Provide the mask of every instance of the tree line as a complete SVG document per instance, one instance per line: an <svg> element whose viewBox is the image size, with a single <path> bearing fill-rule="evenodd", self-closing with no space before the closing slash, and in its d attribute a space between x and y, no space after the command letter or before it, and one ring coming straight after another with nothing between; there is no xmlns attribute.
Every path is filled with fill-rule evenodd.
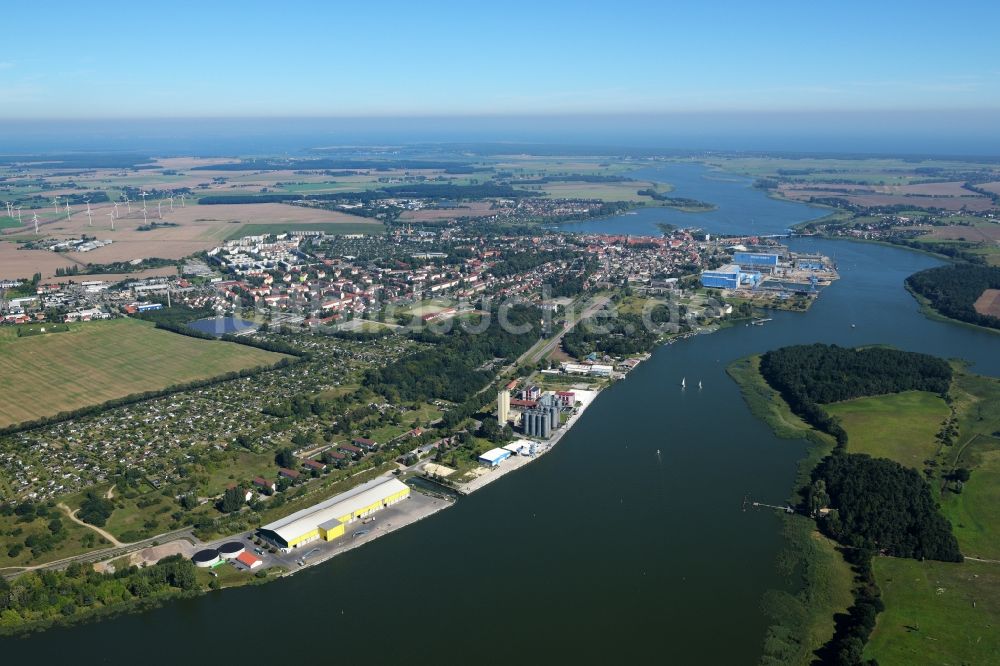
<svg viewBox="0 0 1000 666"><path fill-rule="evenodd" d="M196 593L199 588L193 562L180 555L172 555L151 566L141 568L134 566L122 568L110 574L96 572L91 567L78 563L71 564L66 570L48 570L28 573L10 581L0 577L0 633L11 634L46 628L55 624L65 624L102 614L116 613L129 609L140 603L146 603L171 597Z"/></svg>
<svg viewBox="0 0 1000 666"><path fill-rule="evenodd" d="M280 193L270 193L235 195L213 195L202 197L197 202L201 205L266 203L277 203L297 201L324 201L367 202L381 199L401 197L441 199L473 199L534 197L538 194L530 191L514 189L508 185L490 183L466 185L425 183L421 184L390 186L368 191L314 194Z"/></svg>
<svg viewBox="0 0 1000 666"><path fill-rule="evenodd" d="M841 448L846 446L847 432L820 405L859 397L915 390L929 391L943 395L947 393L952 377L951 367L946 361L927 355L881 347L854 349L818 344L791 346L767 352L761 357L760 372L770 386L779 392L793 411L811 425L833 436Z"/></svg>
<svg viewBox="0 0 1000 666"><path fill-rule="evenodd" d="M906 286L929 301L932 307L943 315L953 319L989 328L1000 329L1000 318L978 313L973 306L986 289L1000 289L1000 267L966 264L958 264L932 268L913 274L906 279Z"/></svg>

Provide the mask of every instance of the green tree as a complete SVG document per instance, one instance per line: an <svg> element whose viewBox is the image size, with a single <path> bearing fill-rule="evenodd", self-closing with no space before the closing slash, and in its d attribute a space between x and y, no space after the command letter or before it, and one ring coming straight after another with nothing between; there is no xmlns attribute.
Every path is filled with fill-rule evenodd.
<svg viewBox="0 0 1000 666"><path fill-rule="evenodd" d="M245 492L238 487L234 487L226 489L220 504L220 510L226 513L233 513L241 509L245 500Z"/></svg>
<svg viewBox="0 0 1000 666"><path fill-rule="evenodd" d="M275 461L279 466L290 469L295 467L297 464L297 460L291 448L285 447L278 451L275 457Z"/></svg>

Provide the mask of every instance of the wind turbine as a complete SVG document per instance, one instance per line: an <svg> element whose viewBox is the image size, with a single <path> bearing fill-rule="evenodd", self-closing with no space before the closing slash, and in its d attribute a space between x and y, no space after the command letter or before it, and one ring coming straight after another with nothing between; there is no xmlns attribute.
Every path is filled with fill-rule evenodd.
<svg viewBox="0 0 1000 666"><path fill-rule="evenodd" d="M158 202L158 215L161 220L162 218L162 200Z"/></svg>
<svg viewBox="0 0 1000 666"><path fill-rule="evenodd" d="M8 213L8 217L13 217L12 203L10 201L6 201L8 202L5 202Z"/></svg>
<svg viewBox="0 0 1000 666"><path fill-rule="evenodd" d="M128 214L132 213L131 212L129 200L127 196L127 193L123 193L123 197L127 207Z"/></svg>
<svg viewBox="0 0 1000 666"><path fill-rule="evenodd" d="M117 217L119 216L118 211L118 204L117 202L113 202L114 210L113 209L113 214Z"/></svg>
<svg viewBox="0 0 1000 666"><path fill-rule="evenodd" d="M88 203L88 207L86 213L87 216L89 221L89 226L93 226L92 221L92 213L90 209Z"/></svg>
<svg viewBox="0 0 1000 666"><path fill-rule="evenodd" d="M33 219L35 232L36 236L39 232L39 225L37 213L33 213Z"/></svg>
<svg viewBox="0 0 1000 666"><path fill-rule="evenodd" d="M145 206L142 211L144 220L144 224L148 223L147 222L147 220L146 211Z"/></svg>
<svg viewBox="0 0 1000 666"><path fill-rule="evenodd" d="M56 196L53 200L53 204L57 217L59 213L59 200Z"/></svg>
<svg viewBox="0 0 1000 666"><path fill-rule="evenodd" d="M173 208L173 199L174 199L173 195L171 195L167 198L169 198L169 203L170 209L172 212Z"/></svg>
<svg viewBox="0 0 1000 666"><path fill-rule="evenodd" d="M146 198L148 195L148 193L144 191L140 191L140 195L143 199L143 210L145 213L146 207Z"/></svg>
<svg viewBox="0 0 1000 666"><path fill-rule="evenodd" d="M65 204L65 211L67 216L67 220L71 220L71 210L68 201Z"/></svg>
<svg viewBox="0 0 1000 666"><path fill-rule="evenodd" d="M17 206L17 216L19 225L23 224L22 223L21 214L21 206Z"/></svg>
<svg viewBox="0 0 1000 666"><path fill-rule="evenodd" d="M185 200L185 195L182 193L180 196L182 207L186 207Z"/></svg>
<svg viewBox="0 0 1000 666"><path fill-rule="evenodd" d="M115 217L113 212L109 212L107 215L109 216L111 223L111 230L114 231L114 223Z"/></svg>

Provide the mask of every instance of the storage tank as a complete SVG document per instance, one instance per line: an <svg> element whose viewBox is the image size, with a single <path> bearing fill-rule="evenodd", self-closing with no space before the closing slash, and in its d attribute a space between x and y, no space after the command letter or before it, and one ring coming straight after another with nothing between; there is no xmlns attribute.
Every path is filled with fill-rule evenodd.
<svg viewBox="0 0 1000 666"><path fill-rule="evenodd" d="M215 549L206 549L196 552L191 558L193 562L197 567L206 568L214 565L221 561L221 557L219 551Z"/></svg>

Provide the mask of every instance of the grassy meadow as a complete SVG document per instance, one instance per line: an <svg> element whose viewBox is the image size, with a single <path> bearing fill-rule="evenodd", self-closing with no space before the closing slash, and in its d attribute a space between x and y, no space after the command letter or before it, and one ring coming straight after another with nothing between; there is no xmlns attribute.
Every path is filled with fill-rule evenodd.
<svg viewBox="0 0 1000 666"><path fill-rule="evenodd" d="M994 664L1000 651L1000 593L1000 565L968 561L961 564L880 557L874 560L874 569L886 608L880 616L865 653L865 658L876 658L882 665L931 664Z"/></svg>
<svg viewBox="0 0 1000 666"><path fill-rule="evenodd" d="M849 434L848 450L853 453L866 453L874 457L888 458L906 466L919 470L923 468L923 461L934 457L939 445L935 437L942 423L949 415L949 408L940 396L928 392L910 391L902 393L856 399L823 406L826 411L839 419Z"/></svg>
<svg viewBox="0 0 1000 666"><path fill-rule="evenodd" d="M202 340L156 329L151 324L129 319L72 324L67 332L18 338L13 326L0 330L0 427L48 416L140 392L158 390L177 384L277 362L281 355L233 343Z"/></svg>
<svg viewBox="0 0 1000 666"><path fill-rule="evenodd" d="M968 556L1000 560L1000 438L995 434L1000 432L1000 380L960 372L956 377L951 391L957 412L959 437L957 443L946 451L948 468L963 467L971 470L970 480L964 484L961 493L948 492L942 494L942 512L950 520L963 552Z"/></svg>

